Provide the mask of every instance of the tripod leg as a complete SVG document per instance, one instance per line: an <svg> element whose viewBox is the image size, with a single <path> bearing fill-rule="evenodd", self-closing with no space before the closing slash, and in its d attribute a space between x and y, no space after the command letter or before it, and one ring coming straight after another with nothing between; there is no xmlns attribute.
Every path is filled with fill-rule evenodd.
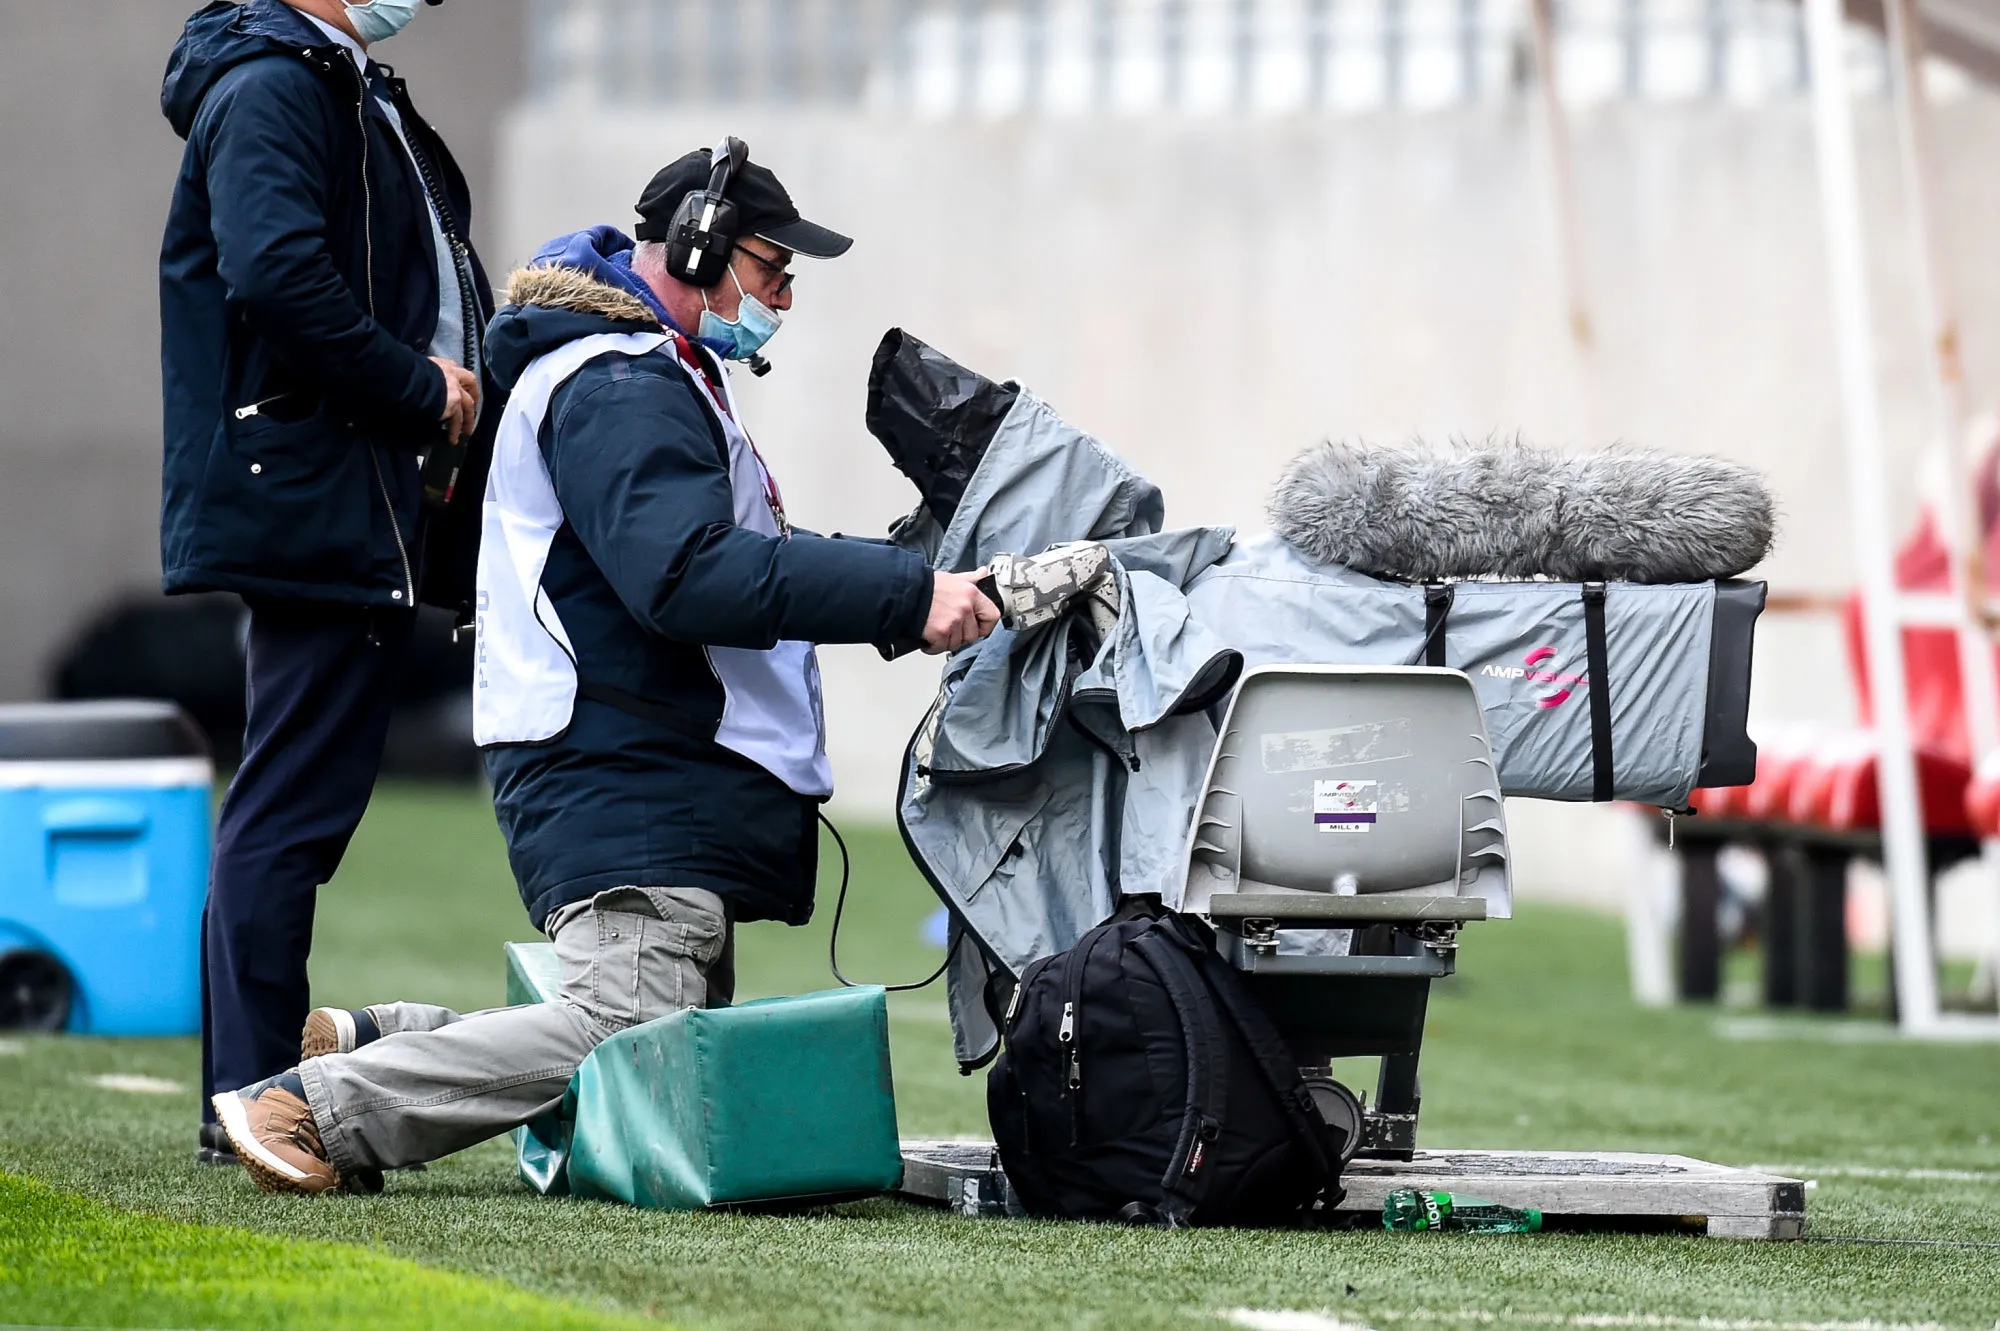
<svg viewBox="0 0 2000 1331"><path fill-rule="evenodd" d="M1849 952L1846 932L1847 856L1834 851L1816 850L1805 855L1806 871L1799 885L1799 922L1797 944L1800 1004L1814 1011L1845 1011L1849 1000Z"/></svg>
<svg viewBox="0 0 2000 1331"><path fill-rule="evenodd" d="M1377 1089L1377 1111L1383 1115L1408 1116L1409 1124L1406 1134L1393 1128L1379 1150L1371 1153L1381 1157L1405 1160L1413 1159L1415 1147L1415 1122L1420 1110L1421 1097L1418 1073L1419 1054L1413 1053L1386 1055L1382 1058Z"/></svg>
<svg viewBox="0 0 2000 1331"><path fill-rule="evenodd" d="M1679 946L1680 991L1683 1001L1715 1001L1720 991L1720 943L1718 914L1720 890L1716 845L1691 843L1682 849L1682 886L1683 904Z"/></svg>
<svg viewBox="0 0 2000 1331"><path fill-rule="evenodd" d="M1764 1005L1775 1008L1790 1006L1799 1001L1801 960L1799 934L1802 861L1796 846L1778 844L1766 853L1768 873L1763 916L1762 944Z"/></svg>

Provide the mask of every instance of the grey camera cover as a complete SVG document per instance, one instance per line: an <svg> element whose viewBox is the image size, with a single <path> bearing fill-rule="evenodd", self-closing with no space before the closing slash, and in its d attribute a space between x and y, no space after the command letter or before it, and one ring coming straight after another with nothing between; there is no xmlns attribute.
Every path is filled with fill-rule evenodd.
<svg viewBox="0 0 2000 1331"><path fill-rule="evenodd" d="M1024 389L1000 425L947 525L920 506L893 534L942 570L973 571L998 553L1033 554L1065 540L1106 543L1120 591L1117 628L1101 642L1078 614L1020 632L1002 630L947 662L938 698L907 752L897 812L912 854L952 910L950 1002L961 1063L975 1066L997 1047L989 980L1068 946L1112 912L1122 894L1151 894L1177 905L1186 879L1189 828L1215 742L1219 709L1246 664L1423 665L1427 646L1424 589L1310 561L1274 534L1238 541L1230 528L1165 530L1161 491ZM1445 663L1466 672L1476 690L1505 794L1564 800L1592 799L1593 776L1583 599L1574 582L1459 582L1444 629ZM1606 609L1615 797L1679 807L1700 770L1715 587L1698 584L1609 586Z"/></svg>

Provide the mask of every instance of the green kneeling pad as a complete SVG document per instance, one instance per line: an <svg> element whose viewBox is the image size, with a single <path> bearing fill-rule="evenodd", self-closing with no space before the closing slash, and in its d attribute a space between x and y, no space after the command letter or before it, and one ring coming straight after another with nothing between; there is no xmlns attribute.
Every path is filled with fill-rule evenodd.
<svg viewBox="0 0 2000 1331"><path fill-rule="evenodd" d="M849 1198L896 1189L903 1176L889 1060L885 990L870 986L752 1002L725 1008L684 1010L625 1030L605 1041L578 1068L559 1111L514 1132L523 1180L542 1194L618 1200L644 1207L683 1210L727 1205ZM553 1001L561 979L549 944L508 944L509 1003Z"/></svg>

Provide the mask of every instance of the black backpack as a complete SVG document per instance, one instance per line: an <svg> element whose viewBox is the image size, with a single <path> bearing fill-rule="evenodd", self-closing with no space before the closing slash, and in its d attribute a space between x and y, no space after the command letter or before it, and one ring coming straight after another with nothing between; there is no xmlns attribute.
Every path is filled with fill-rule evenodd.
<svg viewBox="0 0 2000 1331"><path fill-rule="evenodd" d="M1203 926L1176 916L1117 918L1090 931L1069 951L1039 960L1025 970L1003 1024L1007 1047L988 1075L988 1109L1002 1164L1025 1209L1032 1215L1168 1225L1265 1225L1308 1222L1337 1204L1344 1135L1319 1118L1287 1047L1240 977L1208 945Z"/></svg>

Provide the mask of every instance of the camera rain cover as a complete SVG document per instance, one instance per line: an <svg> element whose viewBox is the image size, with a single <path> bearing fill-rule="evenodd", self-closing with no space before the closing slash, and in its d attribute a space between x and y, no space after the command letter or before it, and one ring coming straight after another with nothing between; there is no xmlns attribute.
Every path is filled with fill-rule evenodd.
<svg viewBox="0 0 2000 1331"><path fill-rule="evenodd" d="M961 365L898 327L886 333L874 356L868 384L866 426L887 451L895 466L918 487L925 507L943 528L949 525L966 488L1000 426L1016 402L1021 389L1014 383L997 383Z"/></svg>

